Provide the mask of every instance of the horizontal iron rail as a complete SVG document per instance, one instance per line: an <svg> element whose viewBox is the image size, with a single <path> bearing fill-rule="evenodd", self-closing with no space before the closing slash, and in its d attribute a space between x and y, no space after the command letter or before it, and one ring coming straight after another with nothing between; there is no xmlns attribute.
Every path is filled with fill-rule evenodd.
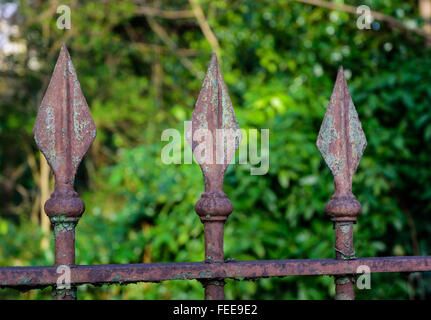
<svg viewBox="0 0 431 320"><path fill-rule="evenodd" d="M280 277L298 275L330 275L357 274L357 268L362 265L368 266L371 273L404 272L418 272L431 271L431 256L401 256L397 257L360 258L352 260L317 259L238 261L223 263L188 262L178 263L117 264L113 265L81 265L71 267L71 285L96 284L124 284L142 282L158 282L168 280L176 280L195 279L203 281L212 279L239 278L251 279L269 277ZM27 289L40 288L55 285L59 276L56 266L36 266L32 267L0 267L0 288L13 287L19 289Z"/></svg>

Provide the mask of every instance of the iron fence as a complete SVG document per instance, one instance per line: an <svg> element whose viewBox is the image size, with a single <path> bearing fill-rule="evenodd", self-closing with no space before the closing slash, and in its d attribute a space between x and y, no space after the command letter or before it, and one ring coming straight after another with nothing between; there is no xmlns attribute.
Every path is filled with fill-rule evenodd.
<svg viewBox="0 0 431 320"><path fill-rule="evenodd" d="M52 286L55 299L77 299L77 286L85 284L125 284L143 282L158 282L166 280L199 280L205 288L205 299L224 299L224 278L252 279L266 277L282 277L294 275L331 275L335 277L336 299L354 299L354 283L360 266L367 265L371 273L386 272L410 272L431 271L431 256L406 256L371 258L356 258L353 242L353 227L361 210L361 206L352 193L352 179L366 146L366 139L348 89L343 70L339 69L333 93L317 139L317 146L334 177L335 192L325 209L333 221L335 233L335 259L275 260L253 261L225 261L223 249L223 231L225 223L234 207L223 191L224 173L239 143L240 137L233 137L231 142L234 147L229 149L223 162L214 164L201 163L206 190L194 207L204 226L205 258L203 262L126 264L108 265L75 265L75 228L85 209L84 204L74 189L74 179L78 166L96 136L96 129L67 49L63 43L49 86L40 107L34 128L35 141L50 165L55 177L55 190L44 206L53 226L55 243L55 266L9 267L0 267L0 286L27 290ZM203 127L213 133L218 129L239 129L238 123L215 54L213 54L192 118L190 142L193 150L197 147L193 133ZM70 271L70 287L58 287L58 266L67 266Z"/></svg>

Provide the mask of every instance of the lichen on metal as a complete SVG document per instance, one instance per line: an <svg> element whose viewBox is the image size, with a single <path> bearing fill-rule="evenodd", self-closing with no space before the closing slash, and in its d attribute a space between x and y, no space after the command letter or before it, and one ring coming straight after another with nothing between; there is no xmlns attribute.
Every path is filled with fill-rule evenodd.
<svg viewBox="0 0 431 320"><path fill-rule="evenodd" d="M241 140L241 135L239 130L239 126L226 85L225 85L215 53L213 53L211 59L192 117L191 124L187 131L187 139L192 148L196 160L200 165L203 172L206 189L207 192L216 191L221 191L221 187L223 182L224 173L239 145ZM205 141L198 139L205 136ZM204 150L204 156L200 153ZM222 142L219 138L223 138Z"/></svg>
<svg viewBox="0 0 431 320"><path fill-rule="evenodd" d="M36 142L39 148L44 155L54 173L56 179L56 183L60 184L73 185L75 174L80 162L94 139L96 135L96 129L86 101L79 84L76 73L65 44L63 44L50 82L38 112L34 129L34 134Z"/></svg>
<svg viewBox="0 0 431 320"><path fill-rule="evenodd" d="M34 134L36 143L46 159L54 174L55 182L54 192L45 204L44 208L54 227L55 251L55 265L75 265L75 227L85 209L84 204L74 189L74 180L79 165L90 146L96 135L96 128L81 88L67 48L63 43L49 84L39 109L34 127ZM76 299L76 288L72 287L71 289L61 290L55 288L55 296L59 299Z"/></svg>
<svg viewBox="0 0 431 320"><path fill-rule="evenodd" d="M74 230L76 226L78 221L75 217L68 217L68 216L64 214L62 215L56 215L49 218L51 222L54 227L54 239L56 239L59 232L73 231Z"/></svg>
<svg viewBox="0 0 431 320"><path fill-rule="evenodd" d="M352 183L352 179L367 144L366 138L361 126L357 113L349 92L342 67L340 66L333 92L317 140L317 146L329 168L333 172L337 190L335 192L347 194L351 191Z"/></svg>
<svg viewBox="0 0 431 320"><path fill-rule="evenodd" d="M337 260L351 260L356 258L353 242L353 225L356 221L358 215L361 211L361 206L352 193L352 179L366 146L367 142L345 80L343 68L339 67L336 81L331 98L317 140L317 146L334 177L335 192L331 199L326 205L325 210L334 222L335 236L335 255ZM354 284L351 276L336 277L336 299L354 299Z"/></svg>
<svg viewBox="0 0 431 320"><path fill-rule="evenodd" d="M226 169L234 156L242 138L238 123L227 88L224 82L217 59L216 55L213 53L203 84L192 115L191 123L186 132L186 136L196 160L202 169L205 187L205 191L194 207L204 225L205 251L205 264L224 264L223 239L223 226L228 217L233 210L233 206L231 202L223 191L223 182ZM222 299L224 295L224 281L203 282L206 299Z"/></svg>

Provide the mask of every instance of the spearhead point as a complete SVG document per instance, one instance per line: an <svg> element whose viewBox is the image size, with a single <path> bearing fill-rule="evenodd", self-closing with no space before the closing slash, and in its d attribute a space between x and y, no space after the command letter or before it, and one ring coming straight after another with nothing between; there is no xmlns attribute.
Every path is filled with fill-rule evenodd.
<svg viewBox="0 0 431 320"><path fill-rule="evenodd" d="M359 204L352 193L352 180L367 143L365 135L363 131L354 105L349 92L342 67L340 67L330 102L325 115L318 137L316 144L326 163L330 169L334 177L335 191L333 199L327 206L327 212L335 216L345 215L356 218L361 209Z"/></svg>

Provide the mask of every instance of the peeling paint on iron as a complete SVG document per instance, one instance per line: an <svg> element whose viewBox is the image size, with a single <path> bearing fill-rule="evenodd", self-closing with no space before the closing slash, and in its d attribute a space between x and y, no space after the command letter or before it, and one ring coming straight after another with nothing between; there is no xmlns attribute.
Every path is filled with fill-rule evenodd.
<svg viewBox="0 0 431 320"><path fill-rule="evenodd" d="M201 271L200 273L199 271L198 277L207 278L212 277L212 272L210 271Z"/></svg>
<svg viewBox="0 0 431 320"><path fill-rule="evenodd" d="M353 161L350 174L353 175L356 170L367 144L366 138L363 132L362 127L360 122L352 100L350 100L349 107L349 124L350 128L349 133L349 141L352 146L352 157Z"/></svg>
<svg viewBox="0 0 431 320"><path fill-rule="evenodd" d="M340 228L343 233L348 233L351 229L352 224L347 224L345 225L341 225Z"/></svg>
<svg viewBox="0 0 431 320"><path fill-rule="evenodd" d="M46 147L45 155L47 159L47 162L51 165L53 169L57 168L59 164L59 157L57 156L55 146L56 146L55 137L56 130L55 125L55 117L53 108L49 105L46 105L45 110L46 133L44 134L47 136L48 144ZM39 140L36 141L40 149L41 148Z"/></svg>
<svg viewBox="0 0 431 320"><path fill-rule="evenodd" d="M215 55L213 55L204 80L201 91L194 110L192 118L192 131L189 142L194 152L198 142L193 140L195 131L201 129L211 130L213 139L215 139L217 129L240 129L235 115L234 110L230 99ZM207 184L209 176L217 174L224 171L227 165L209 165L206 163L199 163L204 174L205 184ZM224 149L232 154L225 154L225 159L230 159L234 154L239 145L241 138L240 136L235 136L235 147L233 151L226 148ZM216 141L213 141L213 159L215 159Z"/></svg>
<svg viewBox="0 0 431 320"><path fill-rule="evenodd" d="M55 175L56 179L59 178L62 184L71 182L73 184L76 171L84 155L87 151L96 134L95 126L84 97L67 48L63 45L58 58L51 80L39 111L34 130L36 143L41 151L45 156ZM69 128L69 123L72 123L72 128Z"/></svg>
<svg viewBox="0 0 431 320"><path fill-rule="evenodd" d="M178 274L173 276L171 279L174 280L178 280L189 279L193 278L193 273L189 272L189 273L182 272Z"/></svg>
<svg viewBox="0 0 431 320"><path fill-rule="evenodd" d="M319 150L328 166L331 170L334 175L338 175L343 170L344 166L344 159L340 159L330 153L330 147L333 142L337 140L339 136L335 128L335 124L332 114L327 113L324 118L319 134L317 145Z"/></svg>
<svg viewBox="0 0 431 320"><path fill-rule="evenodd" d="M25 285L30 283L32 279L32 277L27 277L23 276L20 282L21 285Z"/></svg>
<svg viewBox="0 0 431 320"><path fill-rule="evenodd" d="M116 275L112 278L113 283L114 282L118 282L122 280L122 275L120 274L118 274Z"/></svg>
<svg viewBox="0 0 431 320"><path fill-rule="evenodd" d="M340 68L328 108L320 130L317 142L317 146L329 168L330 168L334 176L344 174L343 179L347 179L351 185L351 180L366 146L366 140L352 100L350 96L342 68ZM339 131L337 131L337 122L339 127ZM351 148L346 147L349 143ZM347 171L344 170L347 165ZM347 153L351 150L350 154Z"/></svg>
<svg viewBox="0 0 431 320"><path fill-rule="evenodd" d="M85 119L80 119L81 115L80 108L84 106L82 99L83 99L79 82L71 60L69 60L67 69L71 75L72 79L73 93L73 122L75 137L78 141L83 141L83 135L87 126L91 123Z"/></svg>

